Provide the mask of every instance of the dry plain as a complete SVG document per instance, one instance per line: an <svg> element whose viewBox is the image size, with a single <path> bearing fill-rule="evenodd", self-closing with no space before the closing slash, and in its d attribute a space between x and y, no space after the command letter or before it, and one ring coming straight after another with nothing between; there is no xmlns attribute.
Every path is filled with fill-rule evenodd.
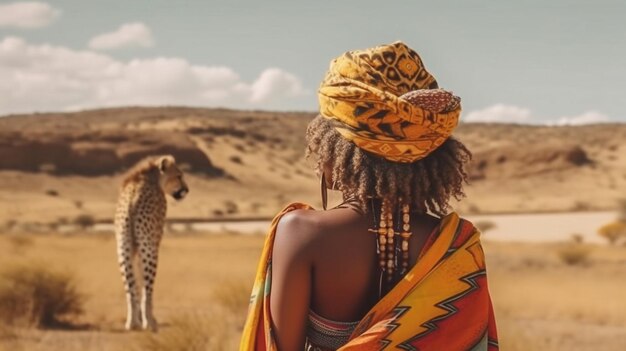
<svg viewBox="0 0 626 351"><path fill-rule="evenodd" d="M314 114L169 107L165 108L126 108L0 117L0 272L18 266L42 266L72 275L84 301L82 314L72 318L64 328L40 329L0 325L0 350L235 350L252 281L264 236L217 232L209 234L184 229L168 233L163 242L155 295L156 316L162 327L159 333L123 332L125 305L112 234L80 228L81 221L105 225L111 221L121 174L132 164L146 155L171 153L183 164L192 191L184 202L170 202L169 215L172 222L250 219L267 219L289 201L305 201L319 207L318 182L303 154L305 128ZM505 225L486 233L485 240L490 287L495 305L503 350L625 350L626 342L626 247L591 243L566 243L572 233L556 233L534 220L524 224L519 237L560 238L550 243L497 240ZM479 216L498 214L518 215L559 212L571 226L591 211L616 212L618 200L626 198L626 124L558 127L497 124L463 124L456 135L474 151L466 199L454 206L462 215ZM588 259L572 265L564 263L559 252L570 249Z"/></svg>
<svg viewBox="0 0 626 351"><path fill-rule="evenodd" d="M123 332L122 328L125 315L124 297L116 262L114 243L112 234L34 234L24 241L13 235L0 235L0 268L14 265L43 263L50 268L70 272L75 276L78 289L85 296L84 313L71 321L77 329L41 330L26 328L0 328L0 350L139 350L143 349L166 350L235 350L245 312L248 294L264 237L258 235L172 234L164 239L155 295L155 313L162 327L159 333ZM622 278L626 273L626 248L601 245L580 244L590 250L589 262L582 265L566 265L558 258L558 252L565 244L512 243L493 242L487 240L485 244L489 273L489 281L496 311L503 350L623 350L626 343L626 281Z"/></svg>

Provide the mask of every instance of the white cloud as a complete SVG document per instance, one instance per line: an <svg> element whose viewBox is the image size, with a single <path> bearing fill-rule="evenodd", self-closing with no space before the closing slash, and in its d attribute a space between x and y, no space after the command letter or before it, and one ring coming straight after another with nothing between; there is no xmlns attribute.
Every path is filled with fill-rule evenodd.
<svg viewBox="0 0 626 351"><path fill-rule="evenodd" d="M558 118L555 122L548 124L563 125L578 125L609 122L612 120L608 116L596 111L588 111L580 115L574 116L566 116Z"/></svg>
<svg viewBox="0 0 626 351"><path fill-rule="evenodd" d="M541 124L546 125L579 125L608 122L612 122L609 117L597 111L588 111L582 114L573 116L565 116L554 118L541 118L532 115L529 109L511 105L500 104L496 104L486 108L468 113L462 120L466 122L484 122L507 123Z"/></svg>
<svg viewBox="0 0 626 351"><path fill-rule="evenodd" d="M274 96L297 96L306 93L299 80L297 77L289 73L276 68L269 68L262 72L258 79L251 85L252 93L251 100L254 102L264 101Z"/></svg>
<svg viewBox="0 0 626 351"><path fill-rule="evenodd" d="M48 4L43 2L12 2L14 3L0 4L0 27L34 28L40 28L48 25L56 19L60 15L61 11L54 8Z"/></svg>
<svg viewBox="0 0 626 351"><path fill-rule="evenodd" d="M467 114L463 119L467 122L490 122L513 123L529 123L531 118L531 113L529 109L511 105L500 104L496 104L478 111L473 111Z"/></svg>
<svg viewBox="0 0 626 351"><path fill-rule="evenodd" d="M161 57L121 61L104 54L86 50L79 51L59 46L31 44L18 37L5 37L0 43L0 114L37 111L70 110L98 107L130 105L185 105L215 107L250 108L279 108L288 102L309 94L302 86L300 80L292 74L276 68L267 69L251 82L245 81L230 67L194 65L181 58L165 58Z"/></svg>
<svg viewBox="0 0 626 351"><path fill-rule="evenodd" d="M143 47L150 47L154 45L154 41L152 33L149 27L140 22L124 24L114 31L95 36L89 42L88 47L95 50L108 50L134 46Z"/></svg>

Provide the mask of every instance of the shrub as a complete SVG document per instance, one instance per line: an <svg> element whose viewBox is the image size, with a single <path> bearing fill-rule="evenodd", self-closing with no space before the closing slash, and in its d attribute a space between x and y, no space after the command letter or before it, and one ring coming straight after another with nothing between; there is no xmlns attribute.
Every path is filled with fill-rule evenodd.
<svg viewBox="0 0 626 351"><path fill-rule="evenodd" d="M480 229L482 233L484 233L493 229L497 226L496 225L493 221L486 220L483 220L476 222L475 225L478 229Z"/></svg>
<svg viewBox="0 0 626 351"><path fill-rule="evenodd" d="M238 207L236 203L232 201L228 200L224 202L225 209L227 214L236 214L238 211Z"/></svg>
<svg viewBox="0 0 626 351"><path fill-rule="evenodd" d="M45 194L52 197L56 197L59 196L59 192L57 190L53 189L49 189L45 191Z"/></svg>
<svg viewBox="0 0 626 351"><path fill-rule="evenodd" d="M238 164L243 164L243 163L242 159L238 156L232 155L234 156L230 156L229 159L232 162Z"/></svg>
<svg viewBox="0 0 626 351"><path fill-rule="evenodd" d="M480 208L475 204L469 204L467 210L468 213L473 214L477 214L481 212Z"/></svg>
<svg viewBox="0 0 626 351"><path fill-rule="evenodd" d="M54 327L67 326L70 317L77 316L83 312L83 295L78 292L73 276L67 273L61 273L53 271L42 265L11 266L0 273L0 321L10 324L20 324L42 328L47 327Z"/></svg>
<svg viewBox="0 0 626 351"><path fill-rule="evenodd" d="M584 211L588 211L592 209L592 207L588 202L582 201L577 201L573 203L571 207L571 211L578 212Z"/></svg>
<svg viewBox="0 0 626 351"><path fill-rule="evenodd" d="M562 262L568 265L585 265L589 263L589 255L591 251L589 247L578 244L568 244L559 249L557 253L559 257Z"/></svg>
<svg viewBox="0 0 626 351"><path fill-rule="evenodd" d="M17 225L18 223L16 220L12 219L5 221L3 228L1 229L5 231L10 231L14 229Z"/></svg>
<svg viewBox="0 0 626 351"><path fill-rule="evenodd" d="M87 229L95 225L95 218L92 216L88 214L79 214L74 220L74 224L78 225L79 226L83 229Z"/></svg>
<svg viewBox="0 0 626 351"><path fill-rule="evenodd" d="M626 222L620 220L607 224L598 229L598 234L608 240L611 245L617 244L620 240L626 240Z"/></svg>
<svg viewBox="0 0 626 351"><path fill-rule="evenodd" d="M584 239L584 237L582 234L578 233L573 233L575 234L571 234L571 239L573 243L579 244L583 243Z"/></svg>

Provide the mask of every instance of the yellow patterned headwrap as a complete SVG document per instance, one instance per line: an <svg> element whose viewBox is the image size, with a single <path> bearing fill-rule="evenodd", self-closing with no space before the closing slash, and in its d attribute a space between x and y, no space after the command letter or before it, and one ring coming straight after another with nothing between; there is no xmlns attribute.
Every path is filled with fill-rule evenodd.
<svg viewBox="0 0 626 351"><path fill-rule="evenodd" d="M341 135L363 149L392 161L408 163L424 158L446 140L457 125L461 110L460 99L449 92L438 88L436 80L425 68L418 54L400 41L389 45L384 45L364 50L350 51L331 61L330 68L322 82L318 92L321 116L337 121L335 127Z"/></svg>

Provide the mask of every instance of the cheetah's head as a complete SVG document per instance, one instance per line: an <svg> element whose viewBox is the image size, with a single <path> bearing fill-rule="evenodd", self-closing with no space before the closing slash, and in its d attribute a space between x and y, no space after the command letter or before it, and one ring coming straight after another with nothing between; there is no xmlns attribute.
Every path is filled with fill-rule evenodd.
<svg viewBox="0 0 626 351"><path fill-rule="evenodd" d="M160 183L162 188L166 194L170 194L174 199L179 200L183 199L188 193L189 189L183 177L183 173L177 166L173 156L168 155L159 158L157 161L160 173Z"/></svg>

